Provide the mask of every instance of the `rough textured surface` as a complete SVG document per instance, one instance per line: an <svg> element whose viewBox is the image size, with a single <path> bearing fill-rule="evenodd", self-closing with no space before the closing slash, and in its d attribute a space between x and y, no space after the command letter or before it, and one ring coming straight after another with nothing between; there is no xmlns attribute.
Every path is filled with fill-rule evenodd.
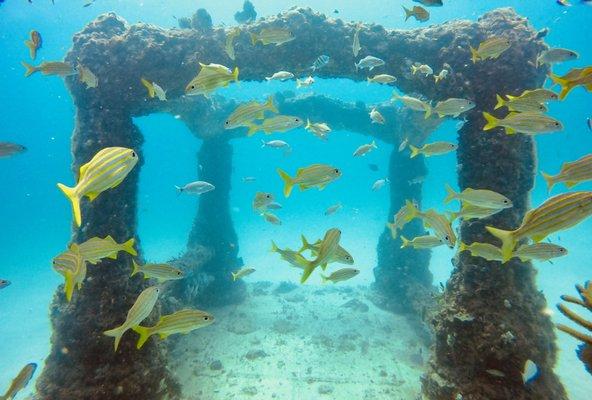
<svg viewBox="0 0 592 400"><path fill-rule="evenodd" d="M309 66L321 54L328 54L333 61L319 72L320 77L365 80L365 73L356 72L351 47L355 25L316 14L309 9L296 9L240 27L242 34L236 39L236 62L232 62L224 52L225 30L219 27L201 30L167 30L147 24L130 25L112 13L101 16L74 37L74 45L66 59L90 66L99 79L99 88L87 91L74 77L66 79L79 112L73 142L75 168L103 147L117 145L133 147L140 153L141 135L131 122L131 117L165 110L169 105L155 99L147 100L141 77L154 81L167 90L167 97L174 102L182 96L185 85L196 75L199 61L241 66L241 80L261 80L282 68L300 76L309 72ZM545 301L534 285L534 270L529 264L517 263L504 267L462 255L445 293L443 309L435 320L436 341L429 370L424 381L424 394L431 399L448 399L461 392L465 399L564 399L566 395L552 372L555 356L551 321L540 313ZM543 74L528 63L543 46L528 25L511 10L505 9L487 15L478 22L459 21L412 31L386 30L378 25L364 25L360 33L361 57L370 54L384 59L387 66L373 72L395 74L400 90L434 100L450 97L465 97L477 102L477 110L490 110L496 92L512 93L539 85ZM144 283L139 279L128 280L129 261L121 259L105 268L90 268L84 291L67 307L58 294L54 307L52 351L38 385L42 398L131 398L154 399L177 394L164 367L161 350L153 345L139 352L132 348L132 341L125 337L118 354L111 353L112 342L101 335L102 330L120 323ZM487 221L505 227L515 226L527 208L528 190L532 187L533 157L531 139L523 136L508 137L498 132L483 134L480 113L474 111L461 131L458 151L461 187L484 187L499 191L512 198L516 207ZM228 214L227 200L232 149L227 137L219 138L200 125L200 117L211 115L209 108L217 106L202 98L198 100L204 107L182 117L192 130L207 138L198 159L205 164L201 178L221 177L220 207L202 200L189 246L199 244L214 255L203 267L212 275L216 286L222 289L227 282L220 280L237 261L236 240ZM82 208L87 226L75 234L75 240L111 233L118 241L134 235L138 167L123 185ZM504 30L515 44L491 68L491 63L470 64L468 46ZM395 261L395 249L384 234L378 249L382 253L377 273L385 276L396 286L382 285L380 290L399 294L398 279L405 279L408 262ZM258 31L265 27L286 27L298 38L283 46L252 46L246 31ZM446 62L453 68L447 79L435 86L433 80L411 75L409 67L413 62L427 63L437 70ZM522 385L518 373L526 358L534 359L542 370L542 376L527 388ZM494 240L484 234L483 222L462 225L461 238L465 241ZM425 286L430 276L423 266L411 280ZM222 218L224 227L217 231L207 219L209 211ZM503 381L482 372L490 367L507 373ZM390 173L405 161L393 153ZM402 194L416 196L413 188L402 186ZM227 266L211 261L219 257L231 261ZM505 298L514 304L510 309L499 306ZM401 201L398 194L391 193L393 202ZM224 164L224 172L211 170ZM399 204L391 204L391 215ZM221 239L216 244L210 234ZM417 262L427 262L422 255Z"/></svg>

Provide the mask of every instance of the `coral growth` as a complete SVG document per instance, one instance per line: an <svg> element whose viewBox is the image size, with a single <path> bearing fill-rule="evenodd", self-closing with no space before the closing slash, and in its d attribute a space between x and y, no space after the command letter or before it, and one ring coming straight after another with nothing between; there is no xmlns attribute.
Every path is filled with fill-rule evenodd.
<svg viewBox="0 0 592 400"><path fill-rule="evenodd" d="M558 329L572 336L582 342L577 351L577 355L584 364L588 372L592 375L592 335L586 334L568 326L563 324L557 324ZM580 285L576 285L576 289L581 297L579 298L567 295L560 296L563 301L581 306L592 312L592 282L587 281L584 286ZM571 320L589 331L592 331L592 322L585 319L569 309L565 304L559 303L557 307L561 313Z"/></svg>

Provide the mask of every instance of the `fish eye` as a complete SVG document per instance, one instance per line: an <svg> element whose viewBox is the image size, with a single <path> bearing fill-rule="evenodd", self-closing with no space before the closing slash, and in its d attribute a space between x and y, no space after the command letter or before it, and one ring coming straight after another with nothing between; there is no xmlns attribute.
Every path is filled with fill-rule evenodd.
<svg viewBox="0 0 592 400"><path fill-rule="evenodd" d="M177 275L180 276L182 275L182 272L181 271L177 271Z"/></svg>
<svg viewBox="0 0 592 400"><path fill-rule="evenodd" d="M335 170L334 168L334 173L337 174L341 173L340 172L340 170L336 168Z"/></svg>
<svg viewBox="0 0 592 400"><path fill-rule="evenodd" d="M299 118L295 118L295 120L294 118L295 122L299 122L300 121Z"/></svg>
<svg viewBox="0 0 592 400"><path fill-rule="evenodd" d="M191 87L191 89L195 89L195 85L191 85L190 89Z"/></svg>
<svg viewBox="0 0 592 400"><path fill-rule="evenodd" d="M505 199L503 201L504 204L508 204L509 202L509 200Z"/></svg>
<svg viewBox="0 0 592 400"><path fill-rule="evenodd" d="M554 122L556 123L553 125L558 126L560 125L559 122Z"/></svg>
<svg viewBox="0 0 592 400"><path fill-rule="evenodd" d="M446 242L447 240L447 243L450 239L448 235L447 234L444 238Z"/></svg>
<svg viewBox="0 0 592 400"><path fill-rule="evenodd" d="M205 316L203 317L204 321L208 321L209 319L209 317L207 316Z"/></svg>
<svg viewBox="0 0 592 400"><path fill-rule="evenodd" d="M136 156L136 155L135 151L132 151L131 156L133 158L137 157Z"/></svg>
<svg viewBox="0 0 592 400"><path fill-rule="evenodd" d="M229 123L229 121L225 121L225 125L228 125Z"/></svg>
<svg viewBox="0 0 592 400"><path fill-rule="evenodd" d="M269 198L267 199L271 198L271 195L270 194L266 194L266 198Z"/></svg>

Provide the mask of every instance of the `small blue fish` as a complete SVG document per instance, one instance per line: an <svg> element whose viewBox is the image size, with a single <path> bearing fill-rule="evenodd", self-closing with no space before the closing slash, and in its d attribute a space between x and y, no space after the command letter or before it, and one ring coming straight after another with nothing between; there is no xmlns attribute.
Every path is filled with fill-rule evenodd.
<svg viewBox="0 0 592 400"><path fill-rule="evenodd" d="M539 373L539 371L538 367L533 361L529 359L525 363L522 373L523 382L525 385L529 383L538 377Z"/></svg>
<svg viewBox="0 0 592 400"><path fill-rule="evenodd" d="M318 57L310 68L311 68L313 72L320 69L324 67L329 63L330 59L330 57L326 55L322 55Z"/></svg>
<svg viewBox="0 0 592 400"><path fill-rule="evenodd" d="M0 289L2 289L10 285L11 283L10 281L2 279L0 279Z"/></svg>

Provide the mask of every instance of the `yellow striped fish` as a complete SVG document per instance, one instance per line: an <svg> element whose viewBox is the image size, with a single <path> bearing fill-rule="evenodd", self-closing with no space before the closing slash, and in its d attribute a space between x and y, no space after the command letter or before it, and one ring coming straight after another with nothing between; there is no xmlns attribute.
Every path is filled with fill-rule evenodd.
<svg viewBox="0 0 592 400"><path fill-rule="evenodd" d="M461 218L466 220L473 219L480 219L485 218L497 213L502 210L498 208L487 208L481 207L467 202L462 204L461 209L457 212L450 212L452 222L458 218Z"/></svg>
<svg viewBox="0 0 592 400"><path fill-rule="evenodd" d="M551 259L567 255L568 253L567 249L558 245L550 243L537 243L533 244L529 244L518 247L512 254L512 257L518 257L522 261L538 260L539 261L547 261Z"/></svg>
<svg viewBox="0 0 592 400"><path fill-rule="evenodd" d="M240 28L236 27L234 27L226 34L225 51L227 55L228 55L230 59L235 60L235 58L234 39L239 36L241 32Z"/></svg>
<svg viewBox="0 0 592 400"><path fill-rule="evenodd" d="M417 213L417 217L421 218L426 229L432 229L435 235L443 241L450 248L454 248L456 241L456 236L452 228L450 220L444 215L439 213L432 209L427 210L429 211Z"/></svg>
<svg viewBox="0 0 592 400"><path fill-rule="evenodd" d="M421 148L416 147L412 145L409 145L409 149L411 150L410 158L413 158L421 154L427 157L445 154L457 150L457 145L453 143L441 141L442 142L435 142L423 145Z"/></svg>
<svg viewBox="0 0 592 400"><path fill-rule="evenodd" d="M497 127L504 127L506 134L511 135L517 133L522 133L531 135L543 133L557 132L563 130L563 126L561 122L548 116L535 112L527 112L519 113L513 112L509 114L503 119L499 119L486 112L482 112L483 115L487 122L483 129L485 131L493 129Z"/></svg>
<svg viewBox="0 0 592 400"><path fill-rule="evenodd" d="M426 235L420 236L414 238L410 240L401 235L402 244L399 248L404 248L411 247L415 249L427 249L440 246L444 244L443 241L439 237L430 235Z"/></svg>
<svg viewBox="0 0 592 400"><path fill-rule="evenodd" d="M207 326L214 322L214 316L204 311L189 309L184 309L169 315L162 316L154 326L150 327L146 327L138 325L131 328L140 335L136 348L140 349L151 336L157 334L162 339L166 339L169 335L176 334L187 334L193 330Z"/></svg>
<svg viewBox="0 0 592 400"><path fill-rule="evenodd" d="M579 192L567 193L555 196L549 199L536 209L531 210L525 215L521 224L516 230L504 230L489 226L485 228L493 235L502 241L502 252L504 261L509 260L518 241L524 238L529 238L538 243L550 234L574 226L592 214L592 192L586 191Z"/></svg>
<svg viewBox="0 0 592 400"><path fill-rule="evenodd" d="M255 101L251 101L247 103L244 103L237 107L227 119L224 126L225 129L231 129L243 126L247 126L254 120L258 119L260 120L265 118L265 111L267 111L278 114L278 111L273 102L273 96L269 96L266 102L262 103Z"/></svg>
<svg viewBox="0 0 592 400"><path fill-rule="evenodd" d="M502 37L492 37L484 41L479 44L478 49L474 49L471 45L470 47L471 57L472 62L475 63L480 60L492 59L496 59L504 52L511 47L511 43L509 39Z"/></svg>
<svg viewBox="0 0 592 400"><path fill-rule="evenodd" d="M235 272L231 272L232 280L236 281L257 271L253 268L243 268Z"/></svg>
<svg viewBox="0 0 592 400"><path fill-rule="evenodd" d="M592 153L572 162L567 162L563 164L559 173L559 174L553 176L542 172L543 177L546 181L548 192L550 192L555 184L561 182L565 183L566 187L570 188L582 182L592 180Z"/></svg>
<svg viewBox="0 0 592 400"><path fill-rule="evenodd" d="M86 276L87 270L86 263L79 251L77 244L72 244L68 250L55 257L52 261L54 270L60 274L65 278L64 291L68 302L70 302L76 287L79 291Z"/></svg>
<svg viewBox="0 0 592 400"><path fill-rule="evenodd" d="M263 45L274 44L278 46L291 41L295 39L295 38L289 30L280 28L264 28L258 33L250 33L252 45L256 45L256 43L260 41Z"/></svg>
<svg viewBox="0 0 592 400"><path fill-rule="evenodd" d="M81 226L82 220L80 205L80 200L86 195L91 202L101 193L109 189L117 187L126 177L138 162L138 157L135 151L129 148L117 147L109 147L101 150L87 163L81 166L78 181L75 187L71 188L59 183L57 185L58 187L72 203L74 218L77 226Z"/></svg>
<svg viewBox="0 0 592 400"><path fill-rule="evenodd" d="M246 125L249 127L247 134L247 136L251 136L260 131L262 131L266 134L270 134L276 132L284 132L289 130L294 129L302 125L303 123L302 119L294 116L282 115L278 115L268 118L264 119L262 123L258 125L252 122Z"/></svg>
<svg viewBox="0 0 592 400"><path fill-rule="evenodd" d="M145 279L155 278L160 283L170 280L176 280L184 278L184 274L182 271L167 264L150 264L140 265L134 260L132 260L133 270L131 276L133 276L139 273L143 273Z"/></svg>
<svg viewBox="0 0 592 400"><path fill-rule="evenodd" d="M156 91L154 86L153 83L144 78L141 78L141 82L143 86L147 89L149 98L154 98L156 94Z"/></svg>
<svg viewBox="0 0 592 400"><path fill-rule="evenodd" d="M116 338L115 339L114 346L115 351L117 351L121 338L126 331L140 324L143 320L147 318L153 309L159 296L160 290L157 286L153 286L147 288L142 291L129 311L128 311L126 319L122 325L113 329L105 331L104 335Z"/></svg>
<svg viewBox="0 0 592 400"><path fill-rule="evenodd" d="M504 96L510 101L513 101L519 98L523 100L528 100L533 101L539 103L544 103L553 100L559 100L559 95L551 90L542 88L537 88L539 89L526 90L519 96L514 96L508 95Z"/></svg>
<svg viewBox="0 0 592 400"><path fill-rule="evenodd" d="M335 283L351 279L360 273L360 269L350 268L342 268L332 273L328 276L321 275L322 282L330 281Z"/></svg>
<svg viewBox="0 0 592 400"><path fill-rule="evenodd" d="M328 262L333 264L333 262L343 264L350 265L354 264L354 260L350 253L345 249L341 246L339 244L335 252ZM300 254L304 251L309 250L313 257L317 257L322 243L321 238L314 243L309 243L304 235L301 235L302 245L299 251ZM326 268L327 264L320 265L324 271Z"/></svg>
<svg viewBox="0 0 592 400"><path fill-rule="evenodd" d="M489 261L503 261L502 250L499 248L489 243L474 242L469 245L461 242L459 246L459 252L469 251L473 257L480 257L485 259Z"/></svg>
<svg viewBox="0 0 592 400"><path fill-rule="evenodd" d="M284 188L283 192L285 197L289 197L294 185L298 185L301 191L314 187L318 187L319 190L323 190L328 184L339 178L342 174L340 169L324 164L314 164L307 167L301 168L298 169L294 178L290 177L287 173L279 168L276 170L284 182Z"/></svg>
<svg viewBox="0 0 592 400"><path fill-rule="evenodd" d="M233 81L239 82L238 81L239 70L237 66L232 72L222 65L216 64L205 65L200 63L201 69L197 76L188 83L185 89L185 93L188 95L203 95L207 97L218 88L226 87Z"/></svg>
<svg viewBox="0 0 592 400"><path fill-rule="evenodd" d="M405 200L405 205L395 214L393 223L387 223L387 227L390 229L391 233L393 239L396 239L398 235L398 230L402 230L405 225L416 217L419 213L419 211L414 203L409 200Z"/></svg>
<svg viewBox="0 0 592 400"><path fill-rule="evenodd" d="M506 107L509 111L522 112L533 112L544 113L548 111L548 108L544 104L537 101L529 97L524 98L518 97L512 98L507 100L503 99L500 95L496 95L497 103L493 110L498 109L502 107Z"/></svg>
<svg viewBox="0 0 592 400"><path fill-rule="evenodd" d="M444 201L444 205L456 199L462 201L463 204L468 203L481 207L501 210L502 209L510 208L514 205L507 197L497 192L485 189L477 189L467 188L459 193L455 192L448 184L445 186L447 195Z"/></svg>
<svg viewBox="0 0 592 400"><path fill-rule="evenodd" d="M272 246L271 251L278 253L283 260L288 262L291 266L299 268L304 269L308 262L300 253L287 248L285 249L281 249L276 245L274 241L272 241Z"/></svg>
<svg viewBox="0 0 592 400"><path fill-rule="evenodd" d="M341 237L341 231L335 227L326 232L322 242L319 247L318 254L314 260L308 262L301 277L301 283L305 282L317 266L327 264L333 257L339 246L339 242Z"/></svg>
<svg viewBox="0 0 592 400"><path fill-rule="evenodd" d="M96 264L104 258L117 259L119 251L124 251L133 256L137 256L137 252L134 248L135 239L133 237L124 243L120 244L115 241L110 235L109 235L102 239L98 237L94 237L78 245L78 249L84 260L92 264Z"/></svg>
<svg viewBox="0 0 592 400"><path fill-rule="evenodd" d="M23 367L17 376L13 380L9 388L6 393L2 396L0 396L0 400L13 400L19 392L27 386L35 372L37 367L37 363L30 363Z"/></svg>
<svg viewBox="0 0 592 400"><path fill-rule="evenodd" d="M77 68L66 62L44 62L37 66L33 66L23 61L21 63L26 69L25 73L25 77L28 77L36 72L40 72L44 75L57 75L63 77L79 74Z"/></svg>

